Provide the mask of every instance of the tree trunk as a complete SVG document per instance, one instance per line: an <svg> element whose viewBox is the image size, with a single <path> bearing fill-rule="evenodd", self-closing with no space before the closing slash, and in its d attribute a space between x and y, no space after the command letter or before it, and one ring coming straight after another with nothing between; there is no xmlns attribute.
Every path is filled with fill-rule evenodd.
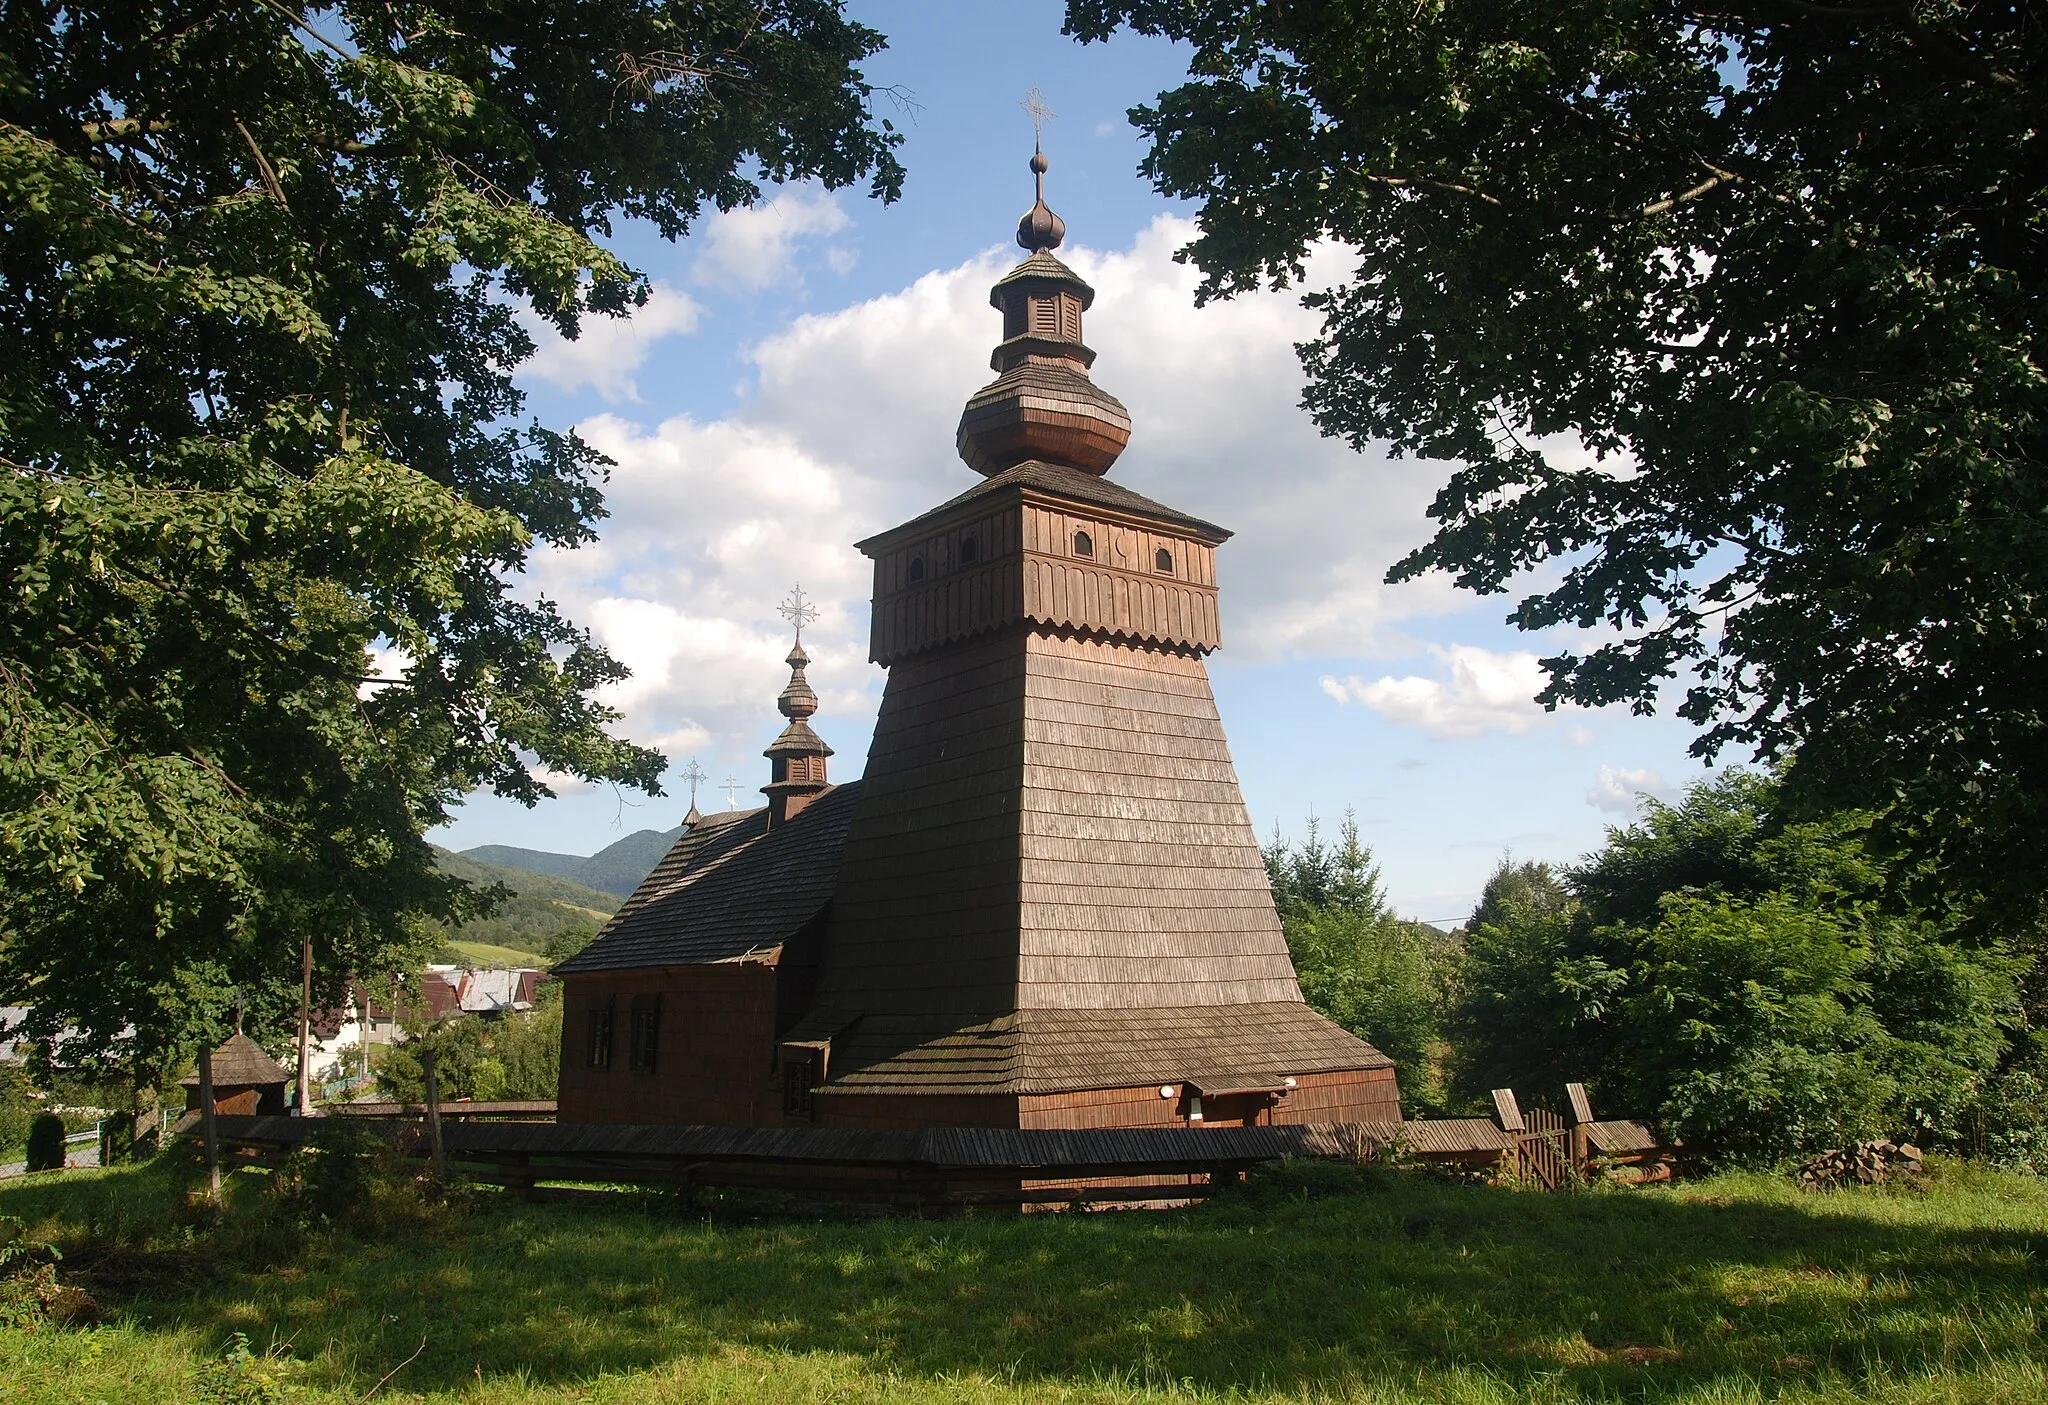
<svg viewBox="0 0 2048 1405"><path fill-rule="evenodd" d="M310 1116L310 1079L309 1064L310 1042L310 1006L312 983L313 957L311 937L309 933L303 938L302 955L302 981L297 1050L296 1101L298 1116Z"/></svg>
<svg viewBox="0 0 2048 1405"><path fill-rule="evenodd" d="M208 1176L209 1200L217 1208L221 1201L221 1183L219 1163L211 1047L202 1046L198 1060L199 1091L203 1142Z"/></svg>
<svg viewBox="0 0 2048 1405"><path fill-rule="evenodd" d="M421 1056L425 1084L426 1116L434 1178L438 1184L445 1184L446 1177L435 1051L426 1049Z"/></svg>

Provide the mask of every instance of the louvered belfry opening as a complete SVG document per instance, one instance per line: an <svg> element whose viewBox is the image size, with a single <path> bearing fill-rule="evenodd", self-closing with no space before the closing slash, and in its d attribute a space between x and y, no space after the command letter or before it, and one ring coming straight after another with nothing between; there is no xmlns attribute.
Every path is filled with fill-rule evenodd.
<svg viewBox="0 0 2048 1405"><path fill-rule="evenodd" d="M870 656L889 673L864 777L831 785L800 631L816 614L795 591L783 612L799 629L763 809L698 817L589 948L558 966L572 1010L657 1010L623 1074L582 1056L589 1031L567 1021L559 1120L841 1127L1110 1127L1376 1121L1400 1117L1391 1060L1309 1009L1301 998L1203 662L1220 644L1215 555L1230 533L1106 478L1132 434L1125 407L1095 384L1081 325L1095 292L1054 254L1065 228L1044 201L1045 157L1033 156L1039 196L1017 231L1028 256L991 293L1002 326L991 383L971 397L958 427L957 449L983 481L933 510L858 544L875 566Z"/></svg>

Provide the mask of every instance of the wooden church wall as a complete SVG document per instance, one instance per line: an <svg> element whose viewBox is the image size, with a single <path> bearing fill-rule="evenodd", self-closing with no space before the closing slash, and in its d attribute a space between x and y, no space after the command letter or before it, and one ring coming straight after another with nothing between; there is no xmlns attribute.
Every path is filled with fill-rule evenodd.
<svg viewBox="0 0 2048 1405"><path fill-rule="evenodd" d="M1202 661L1184 652L1035 633L1027 643L1018 1008L1175 1006L1299 1000L1299 990Z"/></svg>
<svg viewBox="0 0 2048 1405"><path fill-rule="evenodd" d="M568 1123L756 1125L781 1122L780 1094L774 1082L777 992L776 967L765 961L743 961L652 971L597 972L565 976L562 1061L557 1120ZM656 1055L651 1071L632 1068L632 1017L635 1000L658 1000ZM611 1058L608 1070L590 1066L590 1013L593 1006L608 1006L612 1016Z"/></svg>

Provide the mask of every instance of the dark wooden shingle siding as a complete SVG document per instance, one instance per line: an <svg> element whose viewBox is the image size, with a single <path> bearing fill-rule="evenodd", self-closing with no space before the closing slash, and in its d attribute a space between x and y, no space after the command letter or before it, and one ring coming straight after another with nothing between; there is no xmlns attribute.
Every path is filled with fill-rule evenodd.
<svg viewBox="0 0 2048 1405"><path fill-rule="evenodd" d="M1024 659L1015 637L987 637L899 664L891 674L879 713L861 800L849 831L819 982L819 1004L869 1013L993 1015L1011 1007L1015 991L1018 872L1018 785L1022 766Z"/></svg>

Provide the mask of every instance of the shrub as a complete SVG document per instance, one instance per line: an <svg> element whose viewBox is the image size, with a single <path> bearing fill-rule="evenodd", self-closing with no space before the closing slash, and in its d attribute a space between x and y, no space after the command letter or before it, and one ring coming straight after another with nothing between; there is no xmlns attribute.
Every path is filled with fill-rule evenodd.
<svg viewBox="0 0 2048 1405"><path fill-rule="evenodd" d="M2048 1175L2048 1049L2036 1044L2025 1057L1988 1083L1971 1119L1979 1149L1989 1160L2009 1168Z"/></svg>
<svg viewBox="0 0 2048 1405"><path fill-rule="evenodd" d="M221 1356L201 1368L194 1383L196 1399L210 1405L282 1405L299 1395L294 1383L300 1367L281 1347L261 1355L253 1352L246 1334L235 1332Z"/></svg>
<svg viewBox="0 0 2048 1405"><path fill-rule="evenodd" d="M30 1173L64 1168L66 1160L65 1142L66 1132L62 1118L53 1113L38 1113L31 1122L27 1142L26 1168Z"/></svg>
<svg viewBox="0 0 2048 1405"><path fill-rule="evenodd" d="M1677 806L1652 802L1642 823L1610 831L1607 845L1550 889L1527 874L1498 873L1467 942L1463 994L1450 1020L1462 1091L1508 1086L1541 1099L1574 1077L1588 1082L1609 1113L1653 1117L1708 1157L1759 1160L1885 1134L1955 1145L2020 1016L2015 979L2021 966L1998 947L1892 901L1883 867L1863 847L1868 817L1848 813L1790 825L1773 819L1774 780L1733 772L1694 786Z"/></svg>
<svg viewBox="0 0 2048 1405"><path fill-rule="evenodd" d="M555 981L540 985L534 1010L507 1015L491 1032L492 1048L502 1064L504 1078L502 1096L517 1099L555 1099L559 1089L563 1011L561 982Z"/></svg>

